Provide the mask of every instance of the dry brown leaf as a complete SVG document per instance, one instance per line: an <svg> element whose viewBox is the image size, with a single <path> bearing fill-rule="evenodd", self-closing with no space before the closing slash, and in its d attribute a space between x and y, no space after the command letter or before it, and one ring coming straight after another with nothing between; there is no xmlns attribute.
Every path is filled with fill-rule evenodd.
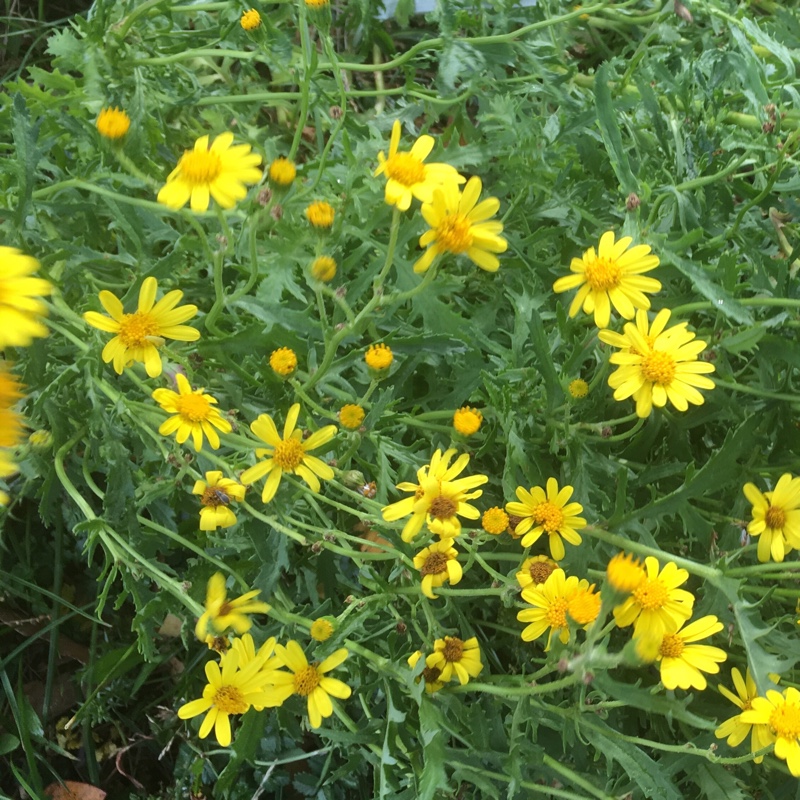
<svg viewBox="0 0 800 800"><path fill-rule="evenodd" d="M48 786L45 790L45 795L53 800L104 800L107 795L105 791L94 786L84 783L72 781L65 781L63 785L59 783L54 783Z"/></svg>

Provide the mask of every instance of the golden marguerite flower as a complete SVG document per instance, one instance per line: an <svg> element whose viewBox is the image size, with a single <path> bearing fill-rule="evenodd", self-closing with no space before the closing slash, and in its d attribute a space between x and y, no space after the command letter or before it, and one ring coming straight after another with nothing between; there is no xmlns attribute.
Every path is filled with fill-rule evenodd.
<svg viewBox="0 0 800 800"><path fill-rule="evenodd" d="M334 258L324 255L318 257L312 262L310 270L312 277L324 283L332 281L336 274L337 270L337 264Z"/></svg>
<svg viewBox="0 0 800 800"><path fill-rule="evenodd" d="M335 215L335 209L328 203L324 201L315 201L307 206L305 213L310 224L314 227L320 229L328 229L332 227Z"/></svg>
<svg viewBox="0 0 800 800"><path fill-rule="evenodd" d="M665 330L670 314L669 309L663 309L656 316L651 327L647 330L647 313L638 310L636 324L626 322L623 335L607 330L600 331L599 339L622 350L610 356L610 363L619 365L607 382L614 391L614 399L620 401L632 397L636 404L636 414L643 419L650 414L653 406L664 407L668 400L678 411L686 411L689 404L702 405L705 399L698 389L714 389L716 384L704 375L715 371L711 363L698 360L698 356L707 347L706 342L695 339L695 335L682 323Z"/></svg>
<svg viewBox="0 0 800 800"><path fill-rule="evenodd" d="M478 203L482 187L479 177L472 177L461 192L457 184L452 181L434 189L431 202L422 203L421 212L430 229L419 239L419 246L429 248L414 264L414 273L426 272L436 257L444 253L456 255L464 254L482 269L494 273L499 267L499 259L493 254L506 252L507 242L501 235L504 226L498 221L486 221L498 212L500 204L498 198L490 197Z"/></svg>
<svg viewBox="0 0 800 800"><path fill-rule="evenodd" d="M425 681L425 691L430 694L440 690L445 684L440 680L441 670L437 667L430 668L426 665L423 669L421 675L416 680L418 683L421 678ZM421 658L423 658L423 653L418 650L410 655L407 662L410 668L414 669Z"/></svg>
<svg viewBox="0 0 800 800"><path fill-rule="evenodd" d="M259 27L262 21L259 12L254 9L250 9L243 12L240 21L241 27L246 31L250 31Z"/></svg>
<svg viewBox="0 0 800 800"><path fill-rule="evenodd" d="M465 685L472 678L476 678L483 669L479 644L476 637L463 640L457 637L446 636L434 641L434 652L426 657L426 668L440 670L438 679L444 684L454 679L458 680L461 685Z"/></svg>
<svg viewBox="0 0 800 800"><path fill-rule="evenodd" d="M771 558L777 562L782 562L786 554L793 549L800 549L800 477L794 477L789 473L784 473L779 479L773 490L763 493L752 483L745 484L743 490L746 497L752 505L752 521L747 525L747 530L750 535L758 538L757 556L760 562L767 562Z"/></svg>
<svg viewBox="0 0 800 800"><path fill-rule="evenodd" d="M608 583L615 591L626 594L633 592L647 577L641 561L630 554L619 552L609 560L606 573Z"/></svg>
<svg viewBox="0 0 800 800"><path fill-rule="evenodd" d="M729 747L735 747L742 743L750 733L751 739L750 752L754 753L771 744L773 740L770 736L769 724L758 724L742 721L742 712L751 710L753 706L753 701L759 696L757 688L748 668L744 678L738 668L731 668L731 676L734 689L733 692L724 686L718 684L718 690L739 709L739 713L725 721L716 728L715 733L716 738L725 738ZM763 759L763 754L754 758L755 763L761 763Z"/></svg>
<svg viewBox="0 0 800 800"><path fill-rule="evenodd" d="M231 423L221 415L219 410L213 407L219 402L201 388L193 389L184 375L179 372L176 376L177 392L164 388L155 389L151 395L164 411L173 415L163 422L159 428L159 434L166 436L176 433L176 441L182 445L191 435L196 452L200 452L205 435L212 449L219 449L220 441L215 428L225 433L230 433L232 429Z"/></svg>
<svg viewBox="0 0 800 800"><path fill-rule="evenodd" d="M296 354L293 350L287 347L281 347L272 352L269 359L270 366L276 373L282 377L288 377L297 369L298 362Z"/></svg>
<svg viewBox="0 0 800 800"><path fill-rule="evenodd" d="M233 480L223 477L222 471L210 471L205 473L205 481L197 480L194 485L192 493L200 496L200 500L203 507L200 513L200 530L207 531L230 527L236 523L236 517L230 507L232 501L240 502L244 499L245 487Z"/></svg>
<svg viewBox="0 0 800 800"><path fill-rule="evenodd" d="M557 480L551 477L547 480L546 490L540 487L531 487L530 492L521 487L517 487L516 494L519 502L511 502L506 505L506 512L522 519L515 527L515 536L523 536L521 543L524 548L536 542L543 533L548 534L550 552L553 558L558 561L564 558L565 550L562 539L574 545L579 545L583 539L576 531L586 526L586 520L578 516L583 510L582 504L568 502L574 491L572 486L567 485L559 490Z"/></svg>
<svg viewBox="0 0 800 800"><path fill-rule="evenodd" d="M296 166L292 161L284 157L278 157L270 163L268 171L268 176L271 183L280 187L287 187L291 185L296 177Z"/></svg>
<svg viewBox="0 0 800 800"><path fill-rule="evenodd" d="M568 391L571 397L575 399L581 399L587 397L589 390L589 385L584 379L573 379L568 386Z"/></svg>
<svg viewBox="0 0 800 800"><path fill-rule="evenodd" d="M715 674L719 672L718 664L724 662L727 658L725 651L714 646L693 644L722 630L724 626L716 617L709 615L696 620L684 627L679 627L676 631L663 634L656 659L659 663L662 684L669 690L694 688L702 691L708 685L703 673Z"/></svg>
<svg viewBox="0 0 800 800"><path fill-rule="evenodd" d="M800 692L793 687L787 687L782 693L775 690L767 690L766 697L754 697L750 702L752 707L748 710L743 710L739 718L742 723L758 726L765 726L768 743L775 743L775 756L786 761L790 771L794 777L800 777ZM763 727L758 735L764 735Z"/></svg>
<svg viewBox="0 0 800 800"><path fill-rule="evenodd" d="M388 160L381 151L378 155L379 165L374 175L386 174L385 201L403 212L409 208L413 197L427 203L432 202L433 190L447 182L458 184L466 182L454 167L443 163L424 163L434 146L434 138L428 135L420 136L412 146L411 151L398 151L401 134L401 123L396 119L392 128Z"/></svg>
<svg viewBox="0 0 800 800"><path fill-rule="evenodd" d="M573 274L556 279L553 288L557 293L580 287L570 306L569 316L574 317L582 306L586 314L594 314L595 324L600 328L606 328L610 322L611 305L624 319L633 319L636 309L650 309L650 301L645 292L652 293L661 290L661 284L658 280L642 275L660 265L658 257L650 254L651 248L646 245L631 246L632 237L624 237L616 242L614 232L608 231L602 235L597 251L592 247L585 251L582 258L573 258L570 267Z"/></svg>
<svg viewBox="0 0 800 800"><path fill-rule="evenodd" d="M225 576L221 573L216 573L208 580L205 604L205 610L198 620L195 630L198 640L205 641L208 635L221 635L231 628L238 636L245 633L253 626L248 614L268 613L271 607L267 603L254 600L260 593L259 589L251 591L237 598L228 601Z"/></svg>
<svg viewBox="0 0 800 800"><path fill-rule="evenodd" d="M163 345L165 339L191 342L200 339L200 333L196 329L180 324L197 315L197 307L193 305L177 306L184 294L179 290L172 290L156 303L157 283L155 278L149 277L143 281L140 289L137 312L125 313L121 301L109 291L104 290L99 293L99 300L109 317L93 311L84 312L83 318L90 325L102 331L117 334L105 346L102 352L102 358L105 363L111 363L118 374L135 362L142 362L149 377L158 377L162 371L162 363L158 348Z"/></svg>
<svg viewBox="0 0 800 800"><path fill-rule="evenodd" d="M296 427L301 404L293 404L289 410L281 437L271 416L262 413L250 426L253 433L269 446L256 449L256 457L264 459L241 474L242 484L249 485L267 475L262 494L262 501L267 504L274 498L284 472L295 474L302 478L315 493L320 491L320 479L331 480L334 476L334 470L317 457L311 456L309 452L327 443L335 436L337 429L334 425L324 426L304 440L302 430Z"/></svg>
<svg viewBox="0 0 800 800"><path fill-rule="evenodd" d="M283 665L281 659L274 654L276 643L275 637L269 637L257 650L252 636L248 632L241 636L234 637L230 647L239 654L239 668L243 669L254 661L258 661L261 665L259 669L258 674L264 689L272 686L274 682L274 676L277 669ZM263 703L264 697L251 698L251 703L258 712L266 707Z"/></svg>
<svg viewBox="0 0 800 800"><path fill-rule="evenodd" d="M382 371L388 368L392 364L394 356L389 346L383 343L371 344L365 354L365 361L368 367L377 371Z"/></svg>
<svg viewBox="0 0 800 800"><path fill-rule="evenodd" d="M324 617L313 621L310 628L310 637L316 641L321 642L327 641L331 637L334 632L334 626L329 618Z"/></svg>
<svg viewBox="0 0 800 800"><path fill-rule="evenodd" d="M453 585L459 583L463 575L461 566L457 559L459 553L453 546L454 539L448 538L433 543L419 552L413 559L414 566L420 571L421 579L421 588L424 595L431 599L437 599L437 595L433 594L433 589L442 586L446 581Z"/></svg>
<svg viewBox="0 0 800 800"><path fill-rule="evenodd" d="M470 436L476 433L479 429L484 418L478 409L465 406L454 412L453 425L456 431L464 436Z"/></svg>
<svg viewBox="0 0 800 800"><path fill-rule="evenodd" d="M338 416L342 426L351 430L357 430L361 425L365 417L365 411L360 405L354 404L345 404L339 411Z"/></svg>
<svg viewBox="0 0 800 800"><path fill-rule="evenodd" d="M550 576L559 566L557 562L544 555L529 557L525 559L515 577L521 588L523 589L531 585L535 587L539 587L545 583Z"/></svg>
<svg viewBox="0 0 800 800"><path fill-rule="evenodd" d="M261 156L252 153L250 144L233 145L234 133L226 132L217 136L209 147L209 136L203 136L197 139L193 149L185 152L156 197L159 202L174 210L181 209L189 200L192 211L207 211L212 197L222 209L232 209L239 200L245 199L247 192L246 185L259 183L263 172L257 167L261 162Z"/></svg>
<svg viewBox="0 0 800 800"><path fill-rule="evenodd" d="M52 286L49 281L31 276L39 269L39 263L35 258L25 255L16 248L0 246L0 319L3 323L0 327L0 350L9 347L29 346L34 338L46 337L49 331L40 318L47 315L47 307L40 297L51 294Z"/></svg>
<svg viewBox="0 0 800 800"><path fill-rule="evenodd" d="M125 136L130 128L131 122L129 115L123 110L116 107L106 107L101 110L96 121L96 127L101 136L113 140L119 139Z"/></svg>
<svg viewBox="0 0 800 800"><path fill-rule="evenodd" d="M500 535L508 529L509 521L508 515L500 507L493 507L485 511L482 516L481 523L484 530L488 533L494 535Z"/></svg>

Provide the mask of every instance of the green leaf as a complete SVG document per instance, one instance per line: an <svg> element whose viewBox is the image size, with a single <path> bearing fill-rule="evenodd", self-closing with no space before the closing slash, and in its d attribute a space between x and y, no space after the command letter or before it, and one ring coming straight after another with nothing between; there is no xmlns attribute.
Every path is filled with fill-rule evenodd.
<svg viewBox="0 0 800 800"><path fill-rule="evenodd" d="M702 761L694 766L687 773L692 781L698 786L708 800L717 800L717 798L725 798L725 800L747 800L748 796L743 792L734 776L720 764L715 764Z"/></svg>
<svg viewBox="0 0 800 800"><path fill-rule="evenodd" d="M241 719L241 723L235 732L231 747L233 751L233 755L217 780L215 788L215 796L219 797L231 787L233 783L241 774L242 766L252 762L258 751L261 738L268 719L268 715L251 708Z"/></svg>
<svg viewBox="0 0 800 800"><path fill-rule="evenodd" d="M597 71L594 84L597 118L607 153L623 193L627 195L637 190L638 183L631 169L627 153L623 146L620 129L612 99L609 85L610 61L605 61Z"/></svg>
<svg viewBox="0 0 800 800"><path fill-rule="evenodd" d="M35 171L43 152L37 146L40 122L32 124L25 100L20 93L14 95L12 118L12 131L17 159L17 175L20 191L16 211L17 224L21 228L27 214L33 191Z"/></svg>
<svg viewBox="0 0 800 800"><path fill-rule="evenodd" d="M419 707L420 733L424 763L419 782L418 791L418 800L433 800L438 789L446 789L448 785L444 766L445 756L444 740L438 708L424 696Z"/></svg>

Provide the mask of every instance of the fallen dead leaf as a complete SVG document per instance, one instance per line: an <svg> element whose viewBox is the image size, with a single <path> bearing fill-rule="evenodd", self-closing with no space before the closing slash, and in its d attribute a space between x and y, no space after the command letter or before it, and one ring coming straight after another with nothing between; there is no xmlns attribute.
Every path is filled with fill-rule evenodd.
<svg viewBox="0 0 800 800"><path fill-rule="evenodd" d="M105 791L94 786L84 783L72 781L66 781L62 784L58 783L54 783L48 786L44 791L46 796L54 800L104 800L107 795Z"/></svg>

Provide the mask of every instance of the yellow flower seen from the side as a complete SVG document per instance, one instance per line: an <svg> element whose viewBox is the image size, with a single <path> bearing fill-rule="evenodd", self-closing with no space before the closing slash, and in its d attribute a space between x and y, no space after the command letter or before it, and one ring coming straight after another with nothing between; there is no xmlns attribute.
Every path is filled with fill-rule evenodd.
<svg viewBox="0 0 800 800"><path fill-rule="evenodd" d="M306 207L305 214L310 224L314 227L320 229L328 229L332 227L335 215L335 210L330 204L324 201L315 201Z"/></svg>
<svg viewBox="0 0 800 800"><path fill-rule="evenodd" d="M383 520L393 522L410 515L401 533L402 540L409 543L420 531L426 522L430 530L442 538L455 538L461 531L460 515L471 520L480 518L480 511L466 501L482 496L482 490L472 491L489 480L484 474L458 478L470 461L469 454L462 454L451 467L450 462L456 453L454 448L443 453L439 449L433 454L430 464L421 467L417 472L418 484L404 482L397 485L400 490L413 493L411 496L386 506L382 510Z"/></svg>
<svg viewBox="0 0 800 800"><path fill-rule="evenodd" d="M426 272L438 256L445 253L456 255L464 254L484 271L495 272L499 267L499 260L495 254L505 252L509 244L501 235L504 226L498 221L487 221L499 211L500 204L498 198L490 197L478 203L483 185L478 177L472 177L467 183L462 193L455 182L448 182L434 189L431 202L422 204L421 213L431 229L420 237L419 246L428 248L413 266L415 274Z"/></svg>
<svg viewBox="0 0 800 800"><path fill-rule="evenodd" d="M609 560L606 572L607 581L614 590L620 593L629 594L635 590L647 577L641 561L630 554L619 552Z"/></svg>
<svg viewBox="0 0 800 800"><path fill-rule="evenodd" d="M650 301L646 294L660 291L661 283L655 279L643 275L659 265L659 258L651 253L651 248L646 245L631 246L632 237L624 237L615 242L615 234L609 230L601 236L597 252L593 246L585 251L581 258L573 258L569 268L573 274L556 279L553 288L556 293L579 288L569 308L569 317L575 317L582 306L585 313L594 315L595 324L600 328L605 328L609 325L612 306L624 319L633 319L636 309L650 309Z"/></svg>
<svg viewBox="0 0 800 800"><path fill-rule="evenodd" d="M365 361L368 367L377 371L382 371L387 369L392 363L394 358L393 353L389 346L384 343L378 343L369 346L365 354Z"/></svg>
<svg viewBox="0 0 800 800"><path fill-rule="evenodd" d="M789 473L784 473L779 479L773 490L763 493L752 483L745 484L743 490L747 499L752 505L752 519L747 528L747 532L754 537L759 537L757 553L759 562L767 562L771 558L777 562L782 562L786 554L793 549L800 549L800 477L794 477Z"/></svg>
<svg viewBox="0 0 800 800"><path fill-rule="evenodd" d="M587 627L597 619L602 605L600 594L595 591L595 583L588 586L580 586L576 592L569 598L567 606L567 615L580 626Z"/></svg>
<svg viewBox="0 0 800 800"><path fill-rule="evenodd" d="M557 479L549 478L546 483L546 488L532 487L529 492L522 487L517 487L516 494L519 502L511 502L506 505L506 511L511 515L521 518L515 529L516 536L522 536L521 545L527 547L535 543L544 532L548 534L550 555L558 561L564 558L565 552L563 539L573 545L579 545L582 540L578 530L586 526L586 520L578 516L583 510L582 504L568 502L574 491L572 486L567 485L559 490Z"/></svg>
<svg viewBox="0 0 800 800"><path fill-rule="evenodd" d="M625 601L614 608L613 612L616 623L621 628L634 625L634 637L644 636L657 639L665 633L675 631L691 616L695 597L688 591L678 588L687 581L689 574L687 570L678 568L675 562L669 562L660 570L658 559L649 555L645 560L645 578Z"/></svg>
<svg viewBox="0 0 800 800"><path fill-rule="evenodd" d="M205 481L197 480L194 485L192 493L200 496L202 507L200 514L200 530L207 531L230 527L236 523L236 517L230 507L232 501L240 502L244 499L245 487L233 480L223 477L222 471L210 471L205 473Z"/></svg>
<svg viewBox="0 0 800 800"><path fill-rule="evenodd" d="M176 441L182 445L191 435L195 451L200 452L205 437L212 449L219 449L220 442L217 430L228 433L232 430L231 423L221 415L219 410L213 407L218 401L210 395L206 394L202 388L193 389L184 375L179 373L175 376L178 392L163 388L154 390L152 396L165 412L173 415L159 426L159 434L166 436L176 433Z"/></svg>
<svg viewBox="0 0 800 800"><path fill-rule="evenodd" d="M230 647L239 654L239 668L243 669L255 661L259 662L258 676L261 682L262 689L266 690L274 684L275 675L278 669L284 665L281 659L274 654L276 643L275 637L269 637L257 650L252 636L247 632L240 637L234 637ZM258 711L263 710L268 704L267 699L263 695L251 699L252 706Z"/></svg>
<svg viewBox="0 0 800 800"><path fill-rule="evenodd" d="M346 699L351 695L351 688L340 680L329 677L328 673L343 663L348 656L348 651L344 648L339 649L318 664L310 664L299 644L291 639L285 646L277 645L276 650L277 655L291 672L280 670L276 672L274 686L266 691L271 700L272 705L280 705L293 694L307 698L307 705L309 720L312 728L320 728L323 718L330 717L333 713L331 698Z"/></svg>
<svg viewBox="0 0 800 800"><path fill-rule="evenodd" d="M660 663L661 680L666 689L672 690L676 688L704 690L708 684L703 673L714 674L719 672L718 664L724 662L727 658L725 651L716 647L694 643L707 638L723 629L723 624L714 616L709 615L696 620L684 627L679 627L675 632L664 633L656 660Z"/></svg>
<svg viewBox="0 0 800 800"><path fill-rule="evenodd" d="M131 119L127 113L117 107L105 107L100 112L95 123L97 129L101 136L112 140L116 140L125 136L129 130L131 123Z"/></svg>
<svg viewBox="0 0 800 800"><path fill-rule="evenodd" d="M483 669L479 644L476 637L463 640L457 637L446 636L434 641L434 652L426 657L426 665L428 669L439 669L439 680L444 684L456 679L464 686L471 678L476 678Z"/></svg>
<svg viewBox="0 0 800 800"><path fill-rule="evenodd" d="M362 424L365 417L365 411L360 405L354 404L345 404L339 411L338 416L341 423L345 428L352 430L358 429Z"/></svg>
<svg viewBox="0 0 800 800"><path fill-rule="evenodd" d="M421 676L416 679L418 683L421 677L425 682L425 692L431 694L440 690L445 684L440 680L441 674L441 670L437 667L430 668L426 665L422 670ZM423 658L423 653L418 650L410 655L407 661L410 668L414 669L421 658Z"/></svg>
<svg viewBox="0 0 800 800"><path fill-rule="evenodd" d="M296 166L292 161L284 157L279 157L271 162L268 169L268 176L271 183L280 187L287 187L291 185L296 177Z"/></svg>
<svg viewBox="0 0 800 800"><path fill-rule="evenodd" d="M310 637L316 641L321 642L327 641L331 637L334 632L334 626L330 620L324 617L313 621L310 630Z"/></svg>
<svg viewBox="0 0 800 800"><path fill-rule="evenodd" d="M261 17L258 11L254 9L250 9L243 12L240 21L241 27L246 31L250 31L258 28L261 24Z"/></svg>
<svg viewBox="0 0 800 800"><path fill-rule="evenodd" d="M425 548L415 555L413 561L415 568L420 571L421 579L421 588L424 595L430 599L438 599L432 589L441 587L444 583L449 582L451 586L459 583L462 577L462 568L457 559L459 553L453 546L454 539L442 539Z"/></svg>
<svg viewBox="0 0 800 800"><path fill-rule="evenodd" d="M36 449L47 449L51 447L53 443L53 437L51 432L47 430L41 429L32 432L28 437L28 441L31 446Z"/></svg>
<svg viewBox="0 0 800 800"><path fill-rule="evenodd" d="M775 742L775 756L786 762L793 777L800 777L800 692L793 687L787 687L782 693L775 690L768 690L765 697L753 697L750 710L743 710L740 716L741 723L757 726L765 726L768 743ZM760 735L764 732L762 727Z"/></svg>
<svg viewBox="0 0 800 800"><path fill-rule="evenodd" d="M40 321L47 313L47 306L40 298L51 294L52 286L49 281L31 276L39 269L39 262L34 258L24 254L16 248L0 246L0 319L3 323L0 327L0 350L9 347L28 347L33 339L48 336L48 328Z"/></svg>
<svg viewBox="0 0 800 800"><path fill-rule="evenodd" d="M217 136L209 147L209 136L203 136L197 139L193 149L185 151L174 170L170 173L165 184L158 193L157 201L174 210L180 209L189 201L192 211L207 211L211 197L222 209L230 209L247 196L246 186L258 183L262 177L262 171L257 167L261 162L261 156L252 153L250 144L233 145L234 133L226 132Z"/></svg>
<svg viewBox="0 0 800 800"><path fill-rule="evenodd" d="M205 641L208 635L221 635L231 628L238 635L246 633L253 626L248 614L268 613L271 607L266 603L254 599L260 594L259 590L250 591L235 599L228 600L225 577L220 573L215 573L208 581L204 612L198 620L195 630L198 640Z"/></svg>
<svg viewBox="0 0 800 800"><path fill-rule="evenodd" d="M500 507L493 507L485 511L482 516L481 523L484 530L488 533L494 535L500 535L508 529L509 521L508 515Z"/></svg>
<svg viewBox="0 0 800 800"><path fill-rule="evenodd" d="M291 349L287 347L282 347L273 351L270 356L269 361L270 366L276 374L282 377L288 377L296 370L298 363L296 353Z"/></svg>
<svg viewBox="0 0 800 800"><path fill-rule="evenodd" d="M554 571L559 568L558 563L545 555L540 555L526 558L523 562L515 576L519 585L523 589L529 586L539 587L543 585Z"/></svg>
<svg viewBox="0 0 800 800"><path fill-rule="evenodd" d="M24 440L24 425L21 417L12 407L23 397L22 386L10 370L8 363L0 358L0 447L5 448L15 447Z"/></svg>
<svg viewBox="0 0 800 800"><path fill-rule="evenodd" d="M374 176L386 174L385 202L403 211L409 208L413 197L427 203L432 201L433 190L447 182L458 184L466 182L454 167L441 163L424 163L434 146L434 138L428 135L419 136L409 152L398 150L401 136L401 123L396 119L392 128L388 160L381 151L378 155L379 166L375 171Z"/></svg>
<svg viewBox="0 0 800 800"><path fill-rule="evenodd" d="M267 414L260 415L250 426L253 433L269 446L256 449L256 457L263 460L246 470L240 477L243 484L250 485L266 475L266 479L262 494L262 502L268 503L274 498L284 472L297 475L305 481L314 493L320 491L320 480L331 480L334 476L334 470L317 457L309 455L309 451L316 449L327 443L335 436L337 429L334 425L324 426L303 441L302 429L296 427L301 404L293 404L287 414L282 437L278 433L274 420Z"/></svg>
<svg viewBox="0 0 800 800"><path fill-rule="evenodd" d="M453 425L456 431L460 434L467 437L473 435L479 430L483 420L481 412L477 409L465 406L455 412L453 419Z"/></svg>
<svg viewBox="0 0 800 800"><path fill-rule="evenodd" d="M16 466L11 459L11 455L0 449L0 478L5 479L11 477L18 471ZM0 506L6 506L10 499L8 494L4 491L0 490Z"/></svg>
<svg viewBox="0 0 800 800"><path fill-rule="evenodd" d="M157 283L155 278L147 277L140 287L137 311L125 314L121 301L109 291L104 290L99 293L99 300L109 317L93 311L84 312L83 318L90 325L102 331L116 334L105 346L102 352L102 358L105 363L112 363L117 374L122 374L124 368L136 362L143 363L148 377L158 377L162 371L162 363L158 348L164 344L165 339L190 342L198 340L201 334L196 329L182 324L196 315L197 307L193 305L177 306L184 294L179 290L170 291L156 303Z"/></svg>
<svg viewBox="0 0 800 800"><path fill-rule="evenodd" d="M332 281L336 274L337 270L337 264L334 258L324 255L318 257L312 262L310 270L312 277L324 283Z"/></svg>
<svg viewBox="0 0 800 800"><path fill-rule="evenodd" d="M770 736L769 725L749 723L742 721L742 712L751 710L753 701L759 696L756 685L748 668L744 678L738 668L731 668L731 675L734 692L722 685L718 686L720 693L734 704L740 710L738 714L726 720L716 728L715 733L716 738L725 738L729 747L736 747L744 741L750 733L751 739L750 752L754 753L769 745L773 740ZM763 759L763 754L754 759L755 763L761 763Z"/></svg>
<svg viewBox="0 0 800 800"><path fill-rule="evenodd" d="M312 9L320 9L325 7L329 5L330 0L305 0L305 5Z"/></svg>
<svg viewBox="0 0 800 800"><path fill-rule="evenodd" d="M568 391L571 397L575 399L581 399L586 397L589 392L589 385L584 379L573 379L568 386Z"/></svg>
<svg viewBox="0 0 800 800"><path fill-rule="evenodd" d="M698 389L714 390L716 384L705 375L714 371L714 365L697 359L706 346L706 342L696 339L694 333L689 331L684 323L665 329L671 313L667 308L659 311L648 331L646 311L638 311L636 323L625 323L623 335L605 330L598 333L601 341L619 348L620 352L612 354L609 361L619 366L607 381L614 390L614 400L622 401L630 397L636 402L636 414L642 418L649 416L653 406L664 407L668 401L679 411L687 411L689 404L702 405L705 399Z"/></svg>

